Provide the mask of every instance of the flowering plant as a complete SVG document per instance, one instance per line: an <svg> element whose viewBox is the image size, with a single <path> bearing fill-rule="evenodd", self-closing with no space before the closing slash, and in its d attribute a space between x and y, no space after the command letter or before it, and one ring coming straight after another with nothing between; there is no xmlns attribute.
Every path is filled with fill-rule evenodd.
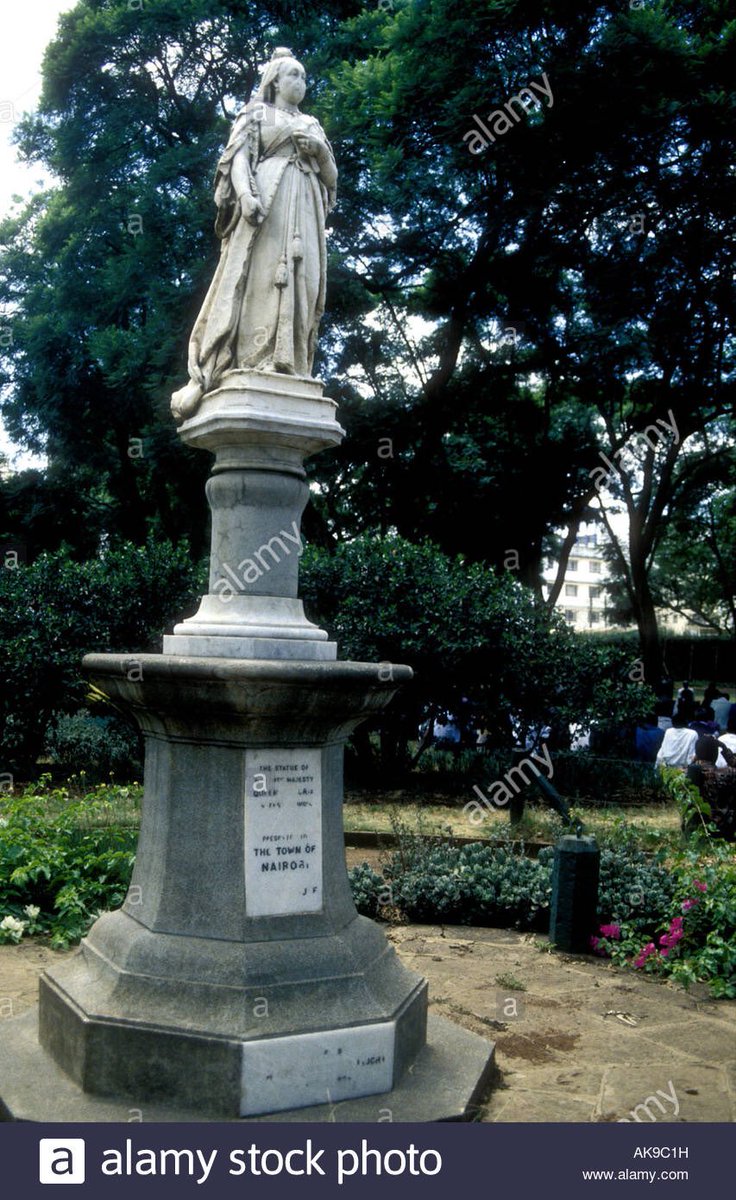
<svg viewBox="0 0 736 1200"><path fill-rule="evenodd" d="M26 928L27 923L11 915L6 915L0 922L0 942L18 944L21 940Z"/></svg>
<svg viewBox="0 0 736 1200"><path fill-rule="evenodd" d="M659 895L657 904L651 904L651 896L643 891L637 917L633 908L627 914L619 899L618 907L622 914L615 922L599 926L599 933L590 941L594 953L610 958L616 965L630 966L647 973L668 976L687 986L696 982L707 983L715 998L736 998L736 866L731 846L714 840L706 853L693 847L666 861L672 888L665 908Z"/></svg>

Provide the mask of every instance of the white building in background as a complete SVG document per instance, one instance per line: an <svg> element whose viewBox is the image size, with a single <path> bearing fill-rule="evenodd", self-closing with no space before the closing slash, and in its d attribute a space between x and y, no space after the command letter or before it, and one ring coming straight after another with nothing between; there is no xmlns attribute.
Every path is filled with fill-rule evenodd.
<svg viewBox="0 0 736 1200"><path fill-rule="evenodd" d="M635 629L634 624L624 625L615 623L612 616L612 604L608 586L610 582L610 569L604 554L605 543L597 530L580 534L569 557L563 584L555 606L562 612L568 624L580 632L593 631ZM692 624L683 616L667 611L657 610L658 624L662 632L677 633L702 634L702 628ZM548 561L543 572L548 592L557 577L557 562Z"/></svg>
<svg viewBox="0 0 736 1200"><path fill-rule="evenodd" d="M555 606L563 612L567 622L578 631L599 630L612 627L609 610L611 605L607 587L610 577L610 570L604 556L600 536L597 532L580 534L569 557L563 584ZM549 591L557 576L557 562L549 562L545 564L544 577Z"/></svg>

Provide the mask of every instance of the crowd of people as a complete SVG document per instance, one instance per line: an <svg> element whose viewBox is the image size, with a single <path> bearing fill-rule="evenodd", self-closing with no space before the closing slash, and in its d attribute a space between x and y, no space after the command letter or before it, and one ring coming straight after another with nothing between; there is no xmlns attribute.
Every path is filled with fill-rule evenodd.
<svg viewBox="0 0 736 1200"><path fill-rule="evenodd" d="M689 682L685 681L674 700L664 689L660 695L656 709L635 732L637 759L684 770L710 808L712 820L721 835L731 840L736 840L736 703L731 703L729 693L720 691L714 681L706 688L699 704Z"/></svg>
<svg viewBox="0 0 736 1200"><path fill-rule="evenodd" d="M420 732L438 748L451 751L457 756L462 749L487 750L497 742L509 738L530 750L545 742L553 750L589 750L593 753L635 758L644 763L681 769L696 786L711 810L712 820L722 836L736 841L736 702L713 681L706 687L700 701L687 679L676 695L672 680L662 680L655 709L633 731L631 725L618 731L612 742L611 733L594 728L588 731L556 721L552 712L548 723L524 732L511 718L507 719L508 728L489 729L483 720L478 720L469 701L464 696L456 713L441 712Z"/></svg>
<svg viewBox="0 0 736 1200"><path fill-rule="evenodd" d="M687 768L694 760L696 743L699 738L710 738L718 743L717 766L726 769L728 753L736 754L736 703L731 703L729 693L721 692L713 682L706 688L701 701L697 702L689 681L685 681L675 698L664 690L660 693L656 708L635 731L636 758L644 762L655 762L659 765Z"/></svg>

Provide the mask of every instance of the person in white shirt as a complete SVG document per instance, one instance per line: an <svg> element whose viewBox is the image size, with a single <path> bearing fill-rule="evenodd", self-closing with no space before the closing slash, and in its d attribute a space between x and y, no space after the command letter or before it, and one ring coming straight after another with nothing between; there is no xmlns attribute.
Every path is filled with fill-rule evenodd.
<svg viewBox="0 0 736 1200"><path fill-rule="evenodd" d="M731 702L727 693L720 696L712 700L710 706L713 710L714 714L714 718L721 731L726 731Z"/></svg>
<svg viewBox="0 0 736 1200"><path fill-rule="evenodd" d="M717 740L736 754L736 718L730 717L728 721L726 732L719 735Z"/></svg>
<svg viewBox="0 0 736 1200"><path fill-rule="evenodd" d="M686 768L695 758L695 745L699 736L697 732L686 727L684 719L679 713L675 711L672 727L665 730L664 737L656 758L656 765Z"/></svg>

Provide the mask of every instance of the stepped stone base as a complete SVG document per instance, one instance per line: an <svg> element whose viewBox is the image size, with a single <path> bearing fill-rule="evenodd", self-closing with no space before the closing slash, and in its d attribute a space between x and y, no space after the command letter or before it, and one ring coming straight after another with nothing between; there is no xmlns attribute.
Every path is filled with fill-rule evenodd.
<svg viewBox="0 0 736 1200"><path fill-rule="evenodd" d="M429 1016L428 1041L397 1087L383 1094L289 1110L245 1119L246 1123L277 1122L428 1122L473 1120L494 1076L494 1044L437 1016ZM134 1101L99 1097L84 1092L39 1044L37 1010L32 1010L22 1016L2 1022L0 1032L0 1119L7 1121L50 1122L185 1122L223 1120L209 1115L155 1104L136 1106Z"/></svg>

